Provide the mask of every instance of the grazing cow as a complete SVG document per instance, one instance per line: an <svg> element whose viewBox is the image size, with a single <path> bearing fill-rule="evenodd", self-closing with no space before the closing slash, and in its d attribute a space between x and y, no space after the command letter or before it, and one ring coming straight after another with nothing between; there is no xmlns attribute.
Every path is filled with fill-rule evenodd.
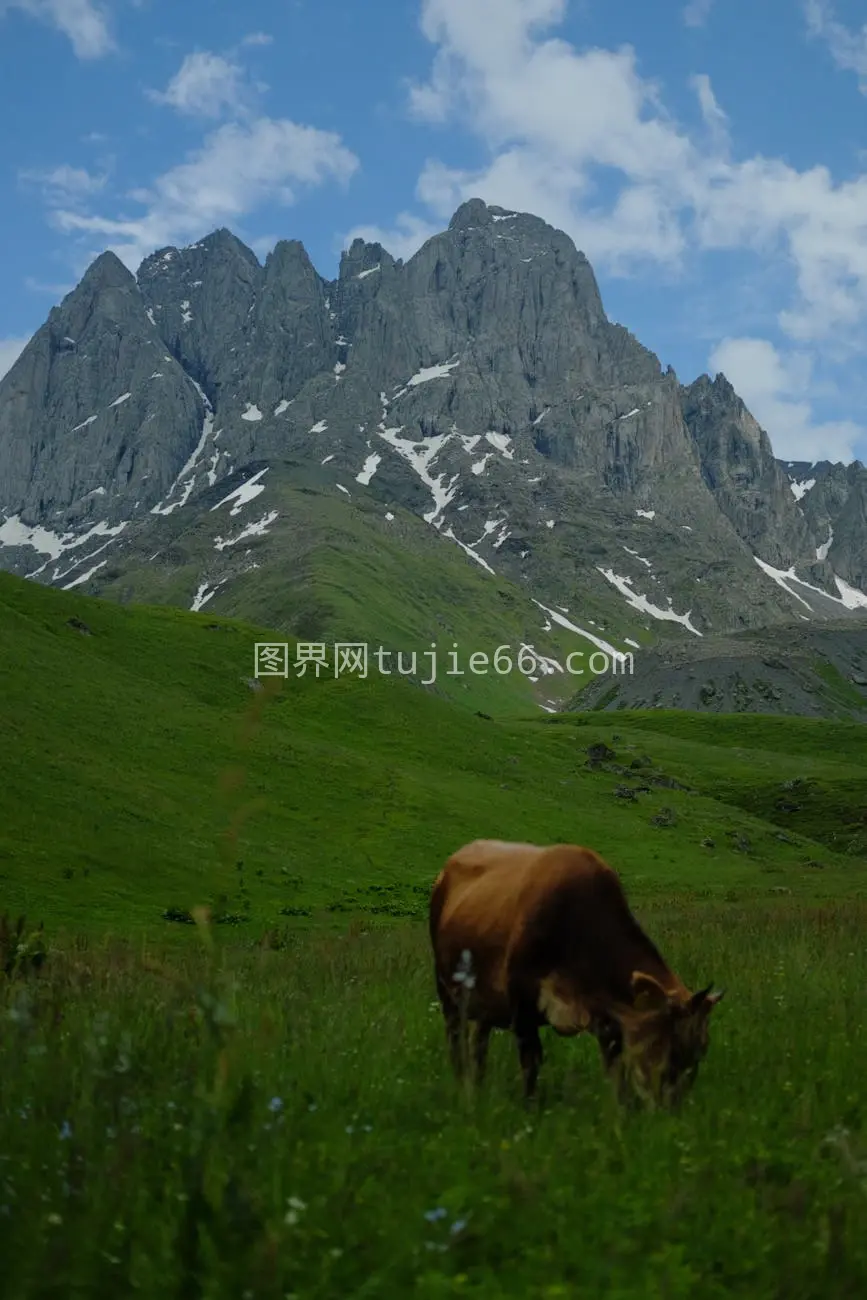
<svg viewBox="0 0 867 1300"><path fill-rule="evenodd" d="M465 1070L469 1022L475 1022L475 1065L478 1079L483 1075L491 1029L511 1029L516 1036L526 1098L533 1096L543 1055L538 1029L546 1024L565 1037L588 1031L598 1039L604 1067L622 1099L674 1106L694 1080L707 1049L709 1013L724 994L709 987L692 994L668 966L632 915L618 876L593 850L566 844L547 846L478 839L451 855L433 885L429 917L437 986L454 1067L459 1075Z"/></svg>

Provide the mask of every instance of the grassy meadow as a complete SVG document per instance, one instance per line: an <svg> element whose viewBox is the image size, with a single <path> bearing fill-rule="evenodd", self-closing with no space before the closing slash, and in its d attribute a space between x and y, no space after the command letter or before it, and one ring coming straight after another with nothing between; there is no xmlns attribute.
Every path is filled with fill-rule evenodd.
<svg viewBox="0 0 867 1300"><path fill-rule="evenodd" d="M0 1295L10 1300L109 1297L572 1297L806 1300L867 1295L867 844L867 753L857 724L653 713L479 716L479 700L460 705L393 679L280 679L275 690L250 690L254 642L270 635L248 624L162 608L122 607L0 576L0 907L14 927L0 930ZM619 1114L602 1076L595 1043L546 1037L539 1103L523 1105L515 1045L507 1035L494 1036L488 1080L479 1092L459 1088L449 1074L424 925L429 885L449 850L484 834L591 844L621 872L639 918L688 984L714 980L728 991L713 1018L711 1050L692 1095L679 1116Z"/></svg>

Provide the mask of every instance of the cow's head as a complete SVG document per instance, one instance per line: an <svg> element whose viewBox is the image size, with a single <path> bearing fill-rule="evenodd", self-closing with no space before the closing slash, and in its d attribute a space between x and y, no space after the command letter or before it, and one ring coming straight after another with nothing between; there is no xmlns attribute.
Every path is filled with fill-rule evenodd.
<svg viewBox="0 0 867 1300"><path fill-rule="evenodd" d="M644 972L636 971L632 977L633 1003L621 1016L622 1049L615 1066L622 1094L631 1093L634 1099L653 1106L675 1107L694 1082L709 1045L709 1019L713 1008L723 996L723 991L714 990L712 985L695 993L668 993L654 977Z"/></svg>

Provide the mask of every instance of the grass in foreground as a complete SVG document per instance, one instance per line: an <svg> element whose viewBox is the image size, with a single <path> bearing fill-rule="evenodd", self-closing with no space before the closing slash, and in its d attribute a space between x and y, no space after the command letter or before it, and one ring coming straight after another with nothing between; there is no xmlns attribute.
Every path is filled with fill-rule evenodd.
<svg viewBox="0 0 867 1300"><path fill-rule="evenodd" d="M334 1297L578 1297L826 1300L867 1294L867 1034L863 1014L866 905L811 906L786 902L746 908L704 904L644 908L640 918L688 982L714 978L729 989L715 1017L711 1053L681 1115L620 1116L607 1092L593 1042L547 1037L541 1106L523 1107L514 1043L495 1035L489 1079L480 1095L464 1094L450 1078L423 928L288 937L284 949L189 949L171 959L86 943L50 957L37 978L0 981L0 1265L6 1300L135 1296L328 1300Z"/></svg>

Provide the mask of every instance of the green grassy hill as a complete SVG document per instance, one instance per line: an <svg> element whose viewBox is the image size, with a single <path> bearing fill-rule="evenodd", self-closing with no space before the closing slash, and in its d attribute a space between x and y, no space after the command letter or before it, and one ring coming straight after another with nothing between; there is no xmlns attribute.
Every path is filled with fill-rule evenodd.
<svg viewBox="0 0 867 1300"><path fill-rule="evenodd" d="M422 914L429 884L449 850L479 834L592 844L618 867L639 895L769 895L773 889L817 897L863 893L863 810L867 765L858 728L799 720L652 715L480 716L472 698L464 708L395 678L297 675L262 680L263 690L251 690L255 644L274 635L241 622L166 608L126 607L0 575L0 658L4 671L0 789L0 891L8 908L76 929L168 929L161 914L208 900L239 919L245 937L279 923ZM786 781L808 781L798 811L782 813L775 801ZM615 757L594 763L586 751L604 741Z"/></svg>
<svg viewBox="0 0 867 1300"><path fill-rule="evenodd" d="M649 1297L766 1300L856 1299L867 1289L864 982L867 971L863 811L867 772L861 727L812 720L662 713L479 716L473 699L462 705L393 678L271 678L279 690L251 690L253 644L268 631L205 613L118 605L0 575L0 909L45 921L49 956L42 969L0 978L0 1252L3 1294L12 1300L136 1294L149 1300L370 1297L645 1300ZM690 986L713 979L728 989L713 1022L711 1052L685 1108L676 1116L619 1112L590 1041L546 1038L540 1105L523 1108L514 1041L496 1034L484 1091L459 1091L449 1073L423 921L429 884L450 849L484 834L590 843L621 871L640 920ZM170 921L204 902L225 922L206 929ZM12 950L0 922L0 958Z"/></svg>
<svg viewBox="0 0 867 1300"><path fill-rule="evenodd" d="M353 483L351 500L338 491L323 470L296 462L274 462L259 485L264 491L235 518L230 513L225 483L206 492L199 503L169 516L139 521L93 564L85 555L65 576L68 582L90 573L81 590L124 603L166 604L189 610L203 584L207 593L206 610L214 616L240 618L313 642L358 641L395 653L402 652L404 671L411 668L411 654L422 656L435 644L442 661L455 646L464 677L439 675L435 691L460 702L472 699L483 709L533 708L567 699L595 678L589 662L596 646L551 618L533 600L532 582L523 586L488 570L412 512L397 506L388 511L370 491ZM622 652L654 638L618 595L608 590L590 602L581 598L578 627L599 636ZM514 659L524 642L562 667L560 672L525 671L499 675L492 662L498 646L508 645ZM488 655L487 671L470 674L467 665L472 653ZM578 600L564 562L563 601ZM416 677L424 679L428 660L418 658ZM566 658L574 650L584 655L566 669ZM258 531L253 524L261 518L271 520Z"/></svg>

